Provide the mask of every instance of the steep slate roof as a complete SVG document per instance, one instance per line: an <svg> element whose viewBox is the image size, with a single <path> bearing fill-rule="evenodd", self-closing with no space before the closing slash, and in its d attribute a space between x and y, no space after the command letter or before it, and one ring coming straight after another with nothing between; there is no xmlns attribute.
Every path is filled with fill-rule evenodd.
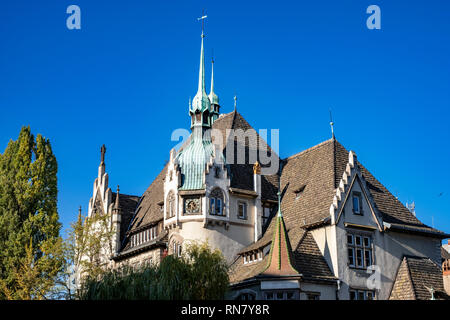
<svg viewBox="0 0 450 320"><path fill-rule="evenodd" d="M448 299L450 298L445 292L443 284L443 280L441 267L437 265L428 258L420 257L413 257L405 256L400 265L396 276L390 296L390 300L431 300L431 293L426 287L435 289L434 297L437 299Z"/></svg>
<svg viewBox="0 0 450 320"><path fill-rule="evenodd" d="M298 245L294 250L294 256L296 268L297 268L305 279L323 279L334 280L336 279L332 273L329 267L315 241L311 233L300 228L297 228L297 236L301 238Z"/></svg>
<svg viewBox="0 0 450 320"><path fill-rule="evenodd" d="M160 209L159 203L163 202L164 198L164 179L166 174L167 168L167 164L158 175L152 183L144 193L141 198L133 219L128 229L132 232L137 229L143 226L156 223L163 219L163 213Z"/></svg>
<svg viewBox="0 0 450 320"><path fill-rule="evenodd" d="M281 205L287 230L298 227L306 226L324 221L324 219L329 218L329 209L348 160L348 151L335 139L330 139L284 160L285 163L282 170L281 179L282 201ZM445 236L442 232L425 225L421 222L372 175L361 163L357 161L374 202L384 221L389 223L399 231L404 230L410 232L425 232L440 236ZM273 230L272 220L264 235L256 242L245 248L241 252L253 250L266 245L270 243ZM293 247L298 244L291 238L291 243ZM302 189L298 198L296 193Z"/></svg>
<svg viewBox="0 0 450 320"><path fill-rule="evenodd" d="M122 258L133 253L137 253L141 251L145 251L147 249L153 248L158 245L161 246L162 242L167 241L168 231L166 230L162 230L157 236L156 238L148 242L147 242L137 245L133 247L131 246L131 242L129 236L123 244L123 247L120 253L119 257Z"/></svg>

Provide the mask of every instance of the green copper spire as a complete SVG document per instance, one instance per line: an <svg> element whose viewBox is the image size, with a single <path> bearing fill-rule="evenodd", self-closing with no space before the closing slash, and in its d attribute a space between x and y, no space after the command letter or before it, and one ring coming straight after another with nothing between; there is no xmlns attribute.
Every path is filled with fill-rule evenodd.
<svg viewBox="0 0 450 320"><path fill-rule="evenodd" d="M199 73L198 90L193 100L190 112L194 112L198 111L202 112L210 109L210 102L205 89L205 77L204 54L204 49L203 40L205 36L202 29L201 40L201 45L200 64Z"/></svg>
<svg viewBox="0 0 450 320"><path fill-rule="evenodd" d="M281 203L281 194L279 190L277 194L278 198L278 210L277 217L281 217L282 219Z"/></svg>
<svg viewBox="0 0 450 320"><path fill-rule="evenodd" d="M204 38L203 27L202 25L200 64L198 90L194 98L190 107L191 125L192 132L190 137L190 141L186 148L179 152L176 159L181 171L181 190L193 190L205 188L205 174L206 168L211 159L214 155L214 146L211 140L211 134L209 131L211 124L211 105L205 89L204 54L203 40ZM201 19L203 20L207 16L203 15Z"/></svg>
<svg viewBox="0 0 450 320"><path fill-rule="evenodd" d="M211 84L211 88L210 90L209 97L211 104L215 104L217 105L219 104L219 100L218 96L214 93L214 60L212 60Z"/></svg>
<svg viewBox="0 0 450 320"><path fill-rule="evenodd" d="M218 96L215 94L214 89L214 59L212 59L212 63L211 82L211 88L210 92L208 96L211 104L211 123L214 123L219 117L220 108Z"/></svg>
<svg viewBox="0 0 450 320"><path fill-rule="evenodd" d="M278 213L275 222L271 247L269 254L269 259L266 268L262 273L263 275L270 276L292 276L300 274L293 265L294 260L291 246L284 221L281 208L281 193L278 191Z"/></svg>

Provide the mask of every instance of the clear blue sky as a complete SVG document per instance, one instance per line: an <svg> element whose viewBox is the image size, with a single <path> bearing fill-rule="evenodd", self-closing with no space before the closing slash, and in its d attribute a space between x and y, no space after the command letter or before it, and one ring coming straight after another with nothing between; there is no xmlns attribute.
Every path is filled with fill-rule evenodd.
<svg viewBox="0 0 450 320"><path fill-rule="evenodd" d="M0 7L0 149L2 153L10 138L16 139L22 125L30 125L33 133L40 133L50 139L59 163L59 213L65 229L75 218L79 204L85 213L99 163L101 144L107 145L106 167L113 190L118 183L123 193L141 195L161 169L175 143L170 141L171 132L177 128L189 128L188 99L195 95L197 87L200 38L200 25L196 20L203 7L207 9L205 49L208 62L213 48L215 57L215 87L224 113L233 110L233 95L238 95L238 110L255 128L280 129L280 155L286 157L330 138L329 107L333 109L336 137L346 148L356 151L361 162L403 202L415 200L418 217L425 223L450 233L450 72L450 1L355 0L327 1L112 1L72 0L34 1L3 1ZM81 30L67 30L66 25L66 9L71 3L81 7ZM381 30L368 30L366 8L375 3L381 8ZM210 64L207 64L207 80L209 84Z"/></svg>

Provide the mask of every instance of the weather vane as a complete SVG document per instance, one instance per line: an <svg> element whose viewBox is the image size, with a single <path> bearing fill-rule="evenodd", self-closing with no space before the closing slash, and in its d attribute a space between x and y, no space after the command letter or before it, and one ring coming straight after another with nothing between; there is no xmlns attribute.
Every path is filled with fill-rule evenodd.
<svg viewBox="0 0 450 320"><path fill-rule="evenodd" d="M334 138L334 123L332 119L332 112L330 107L329 111L330 115L330 123L332 135L332 138Z"/></svg>
<svg viewBox="0 0 450 320"><path fill-rule="evenodd" d="M202 36L204 36L204 21L207 17L206 12L205 14L205 10L202 10L202 16L199 18L196 19L199 21L201 20L202 24Z"/></svg>

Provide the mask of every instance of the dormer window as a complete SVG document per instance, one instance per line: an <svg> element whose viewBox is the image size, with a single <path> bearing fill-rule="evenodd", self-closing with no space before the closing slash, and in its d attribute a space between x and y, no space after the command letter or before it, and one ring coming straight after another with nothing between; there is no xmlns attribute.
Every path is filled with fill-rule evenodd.
<svg viewBox="0 0 450 320"><path fill-rule="evenodd" d="M299 188L295 190L294 189L295 197L296 200L300 198L302 193L303 193L304 189L305 189L306 185L304 185Z"/></svg>
<svg viewBox="0 0 450 320"><path fill-rule="evenodd" d="M254 262L261 261L263 258L263 252L262 250L258 250L253 252L247 253L243 255L243 263L246 264L252 263Z"/></svg>
<svg viewBox="0 0 450 320"><path fill-rule="evenodd" d="M362 206L361 193L357 192L353 192L352 195L352 199L353 213L357 215L362 215Z"/></svg>

